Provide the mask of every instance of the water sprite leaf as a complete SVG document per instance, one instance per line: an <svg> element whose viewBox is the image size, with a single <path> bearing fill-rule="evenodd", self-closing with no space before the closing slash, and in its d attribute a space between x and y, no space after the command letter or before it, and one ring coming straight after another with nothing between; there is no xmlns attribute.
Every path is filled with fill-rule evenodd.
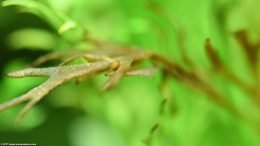
<svg viewBox="0 0 260 146"><path fill-rule="evenodd" d="M65 35L63 35L64 33L77 27L78 27L77 23L64 14L57 11L39 2L31 0L6 0L2 2L2 6L4 7L11 6L19 6L22 8L22 12L27 12L32 13L36 15L46 21L60 34L69 40L73 39L71 38L73 37L68 37ZM83 31L83 29L79 28L82 33ZM79 33L73 33L76 35L81 34ZM77 36L73 36L76 37L77 39Z"/></svg>
<svg viewBox="0 0 260 146"><path fill-rule="evenodd" d="M51 10L51 9L44 5L38 2L30 0L5 0L7 1L3 1L2 4L3 7L12 6L21 6L19 7L23 8L22 11L27 12L31 12L47 21L56 29L57 29L63 24L62 20L58 17L56 13Z"/></svg>
<svg viewBox="0 0 260 146"><path fill-rule="evenodd" d="M73 28L76 27L76 23L73 21L68 21L66 22L60 27L58 31L60 35L61 34L62 34L68 30Z"/></svg>
<svg viewBox="0 0 260 146"><path fill-rule="evenodd" d="M10 34L7 39L7 43L15 49L29 48L32 49L34 48L39 49L48 49L55 48L57 44L58 38L50 32L43 29L29 28L25 28L27 29L20 29Z"/></svg>

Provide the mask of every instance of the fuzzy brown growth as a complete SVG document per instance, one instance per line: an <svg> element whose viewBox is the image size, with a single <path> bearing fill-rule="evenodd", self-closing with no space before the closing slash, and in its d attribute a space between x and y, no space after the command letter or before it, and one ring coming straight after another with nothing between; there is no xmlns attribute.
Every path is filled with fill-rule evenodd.
<svg viewBox="0 0 260 146"><path fill-rule="evenodd" d="M8 76L17 78L37 76L42 77L48 77L48 80L24 94L4 103L0 104L0 112L23 102L27 101L28 103L20 113L17 119L17 122L39 101L51 91L57 87L69 81L74 79L78 82L92 76L104 73L104 75L108 76L108 80L104 84L101 89L106 90L110 89L116 86L123 77L128 76L152 76L156 71L161 70L167 78L171 77L184 84L207 95L208 99L236 116L254 121L256 117L250 117L246 116L247 110L241 110L235 107L228 99L228 97L224 96L212 83L208 75L212 73L211 71L198 69L195 65L191 71L173 61L168 59L161 55L145 51L142 49L128 47L124 47L88 38L97 48L89 51L80 51L76 50L65 52L52 53L42 57L37 60L28 68L13 72L8 74ZM221 61L213 46L208 39L207 41L206 39L205 48L210 60L219 75L223 75L226 79L241 87L241 89L245 90L254 101L259 98L259 92L254 92L257 87L252 87L246 84L221 63ZM42 68L35 68L38 66L46 62L63 58L69 58L57 66ZM148 60L152 62L154 66L153 67L137 68L143 60ZM87 61L81 64L69 65L69 63L79 58L83 58Z"/></svg>

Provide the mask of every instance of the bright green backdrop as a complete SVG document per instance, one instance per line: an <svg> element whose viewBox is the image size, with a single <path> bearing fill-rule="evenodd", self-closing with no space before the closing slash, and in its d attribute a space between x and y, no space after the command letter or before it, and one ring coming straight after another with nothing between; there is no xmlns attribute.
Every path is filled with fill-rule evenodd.
<svg viewBox="0 0 260 146"><path fill-rule="evenodd" d="M5 0L0 9L0 34L1 43L0 54L1 58L0 101L3 102L24 93L44 80L39 78L10 79L4 76L5 73L24 67L37 57L50 51L56 51L76 49L85 49L89 44L80 41L82 34L86 31L96 38L116 43L135 46L159 53L184 66L183 56L187 58L200 68L209 70L210 66L204 47L205 38L210 38L224 62L235 74L248 83L254 82L244 52L233 37L234 32L243 29L248 30L253 41L259 39L260 29L260 0L254 0L37 0ZM168 79L165 84L166 88L163 94L160 90L162 75L158 73L154 76L149 78L143 77L132 77L126 78L115 88L108 92L101 92L99 88L106 77L99 76L76 85L73 81L64 85L53 91L38 104L32 110L22 121L18 127L13 122L16 115L22 107L18 106L0 114L0 142L20 143L27 142L35 143L39 145L86 146L140 146L145 145L144 141L148 140L151 146L260 146L260 137L258 132L248 123L234 116L207 99L204 94L192 89L173 79ZM222 93L239 108L252 108L255 114L259 114L259 109L253 109L253 104L248 101L248 96L238 87L225 81L212 73L212 83L219 87ZM161 102L164 97L171 98L164 107L163 115L159 113ZM160 124L153 134L148 133L155 124Z"/></svg>

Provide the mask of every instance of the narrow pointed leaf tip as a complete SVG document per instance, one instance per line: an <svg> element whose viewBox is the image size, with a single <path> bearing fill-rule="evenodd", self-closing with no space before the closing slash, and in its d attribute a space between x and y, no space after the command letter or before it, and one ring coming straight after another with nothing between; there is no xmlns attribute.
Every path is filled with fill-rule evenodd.
<svg viewBox="0 0 260 146"><path fill-rule="evenodd" d="M58 31L59 34L62 34L67 31L76 27L76 23L73 21L67 21L61 25Z"/></svg>

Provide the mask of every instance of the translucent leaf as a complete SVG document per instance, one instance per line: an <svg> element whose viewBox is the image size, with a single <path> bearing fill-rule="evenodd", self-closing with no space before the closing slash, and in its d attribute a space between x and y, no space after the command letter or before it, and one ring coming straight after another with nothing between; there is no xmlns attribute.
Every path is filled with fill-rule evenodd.
<svg viewBox="0 0 260 146"><path fill-rule="evenodd" d="M34 48L39 49L51 49L55 47L57 43L57 39L54 35L49 32L45 30L39 29L35 29L31 28L33 29L22 29L14 32L10 34L7 40L8 44L14 48L17 49L25 48L29 48L34 49Z"/></svg>
<svg viewBox="0 0 260 146"><path fill-rule="evenodd" d="M6 7L7 6L21 6L22 10L22 12L27 12L32 13L38 16L49 23L49 24L56 29L59 34L63 34L69 30L76 27L77 25L75 24L78 24L64 14L54 10L39 2L30 0L7 0L2 2L2 6ZM76 40L83 34L76 32L78 31L83 32L83 29L79 28L79 29L74 31L68 35L62 35L69 40L72 41L74 40L71 40L76 38ZM72 35L74 37L69 37Z"/></svg>

